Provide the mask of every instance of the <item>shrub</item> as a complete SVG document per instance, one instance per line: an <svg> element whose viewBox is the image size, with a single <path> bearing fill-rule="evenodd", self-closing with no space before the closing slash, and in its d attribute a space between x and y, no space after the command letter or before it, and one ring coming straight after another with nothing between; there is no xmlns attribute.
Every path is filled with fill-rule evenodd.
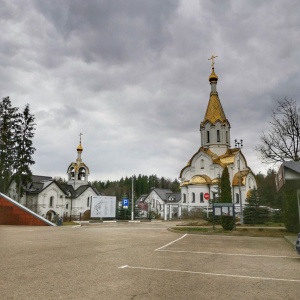
<svg viewBox="0 0 300 300"><path fill-rule="evenodd" d="M235 226L235 218L232 216L221 216L221 224L224 230L233 230Z"/></svg>

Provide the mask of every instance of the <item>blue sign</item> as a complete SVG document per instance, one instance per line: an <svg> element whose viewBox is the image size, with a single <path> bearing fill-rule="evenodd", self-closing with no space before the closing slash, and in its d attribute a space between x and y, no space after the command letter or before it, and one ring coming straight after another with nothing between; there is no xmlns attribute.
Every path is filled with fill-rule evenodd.
<svg viewBox="0 0 300 300"><path fill-rule="evenodd" d="M129 203L129 200L126 198L122 200L122 206L124 207L128 207Z"/></svg>

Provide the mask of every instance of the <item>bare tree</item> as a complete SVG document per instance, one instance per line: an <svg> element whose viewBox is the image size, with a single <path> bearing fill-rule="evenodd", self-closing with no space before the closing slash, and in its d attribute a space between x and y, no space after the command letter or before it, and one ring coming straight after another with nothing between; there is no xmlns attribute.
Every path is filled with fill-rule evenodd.
<svg viewBox="0 0 300 300"><path fill-rule="evenodd" d="M287 100L286 98L282 101L278 101L278 107L272 111L271 128L268 132L262 132L260 139L260 144L255 148L258 152L263 162L268 164L273 163L275 164L279 162L288 161L300 161L300 108L297 108L296 102L292 100Z"/></svg>

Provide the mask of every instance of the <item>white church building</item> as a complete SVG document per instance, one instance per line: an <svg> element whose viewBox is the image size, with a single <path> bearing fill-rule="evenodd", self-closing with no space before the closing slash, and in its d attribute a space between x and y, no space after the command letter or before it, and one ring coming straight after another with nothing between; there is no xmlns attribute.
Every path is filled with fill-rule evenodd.
<svg viewBox="0 0 300 300"><path fill-rule="evenodd" d="M218 95L217 88L218 77L214 70L214 58L212 55L212 71L209 80L211 87L210 96L204 118L200 124L200 133L201 145L197 152L193 154L187 164L180 172L181 188L181 201L182 209L202 208L206 209L208 204L205 198L209 196L209 199L215 199L217 190L218 180L225 166L227 166L229 172L232 191L232 201L235 205L237 214L239 214L241 206L244 206L249 190L257 187L255 178L241 150L242 146L242 141L236 143L234 148L231 147L230 130L230 124L224 112Z"/></svg>
<svg viewBox="0 0 300 300"><path fill-rule="evenodd" d="M32 175L32 182L23 187L26 191L19 201L19 202L33 211L53 222L55 222L59 216L68 219L70 215L83 218L89 216L91 200L93 196L99 195L98 191L91 186L88 181L88 177L90 173L89 169L83 162L81 156L83 150L80 138L80 142L77 148L77 157L76 161L71 163L67 169L68 182L57 181L51 177L47 176ZM12 182L7 193L10 198L18 200L18 190L15 182Z"/></svg>

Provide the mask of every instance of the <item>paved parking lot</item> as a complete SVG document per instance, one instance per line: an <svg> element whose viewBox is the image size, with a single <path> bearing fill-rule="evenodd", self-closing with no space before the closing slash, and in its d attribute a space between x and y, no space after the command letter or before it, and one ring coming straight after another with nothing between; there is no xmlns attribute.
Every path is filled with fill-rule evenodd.
<svg viewBox="0 0 300 300"><path fill-rule="evenodd" d="M38 227L0 226L0 299L162 299L300 299L300 258L289 243L283 239L277 238L227 237L225 236L187 235L170 232L166 229L171 223L121 223L84 226Z"/></svg>

